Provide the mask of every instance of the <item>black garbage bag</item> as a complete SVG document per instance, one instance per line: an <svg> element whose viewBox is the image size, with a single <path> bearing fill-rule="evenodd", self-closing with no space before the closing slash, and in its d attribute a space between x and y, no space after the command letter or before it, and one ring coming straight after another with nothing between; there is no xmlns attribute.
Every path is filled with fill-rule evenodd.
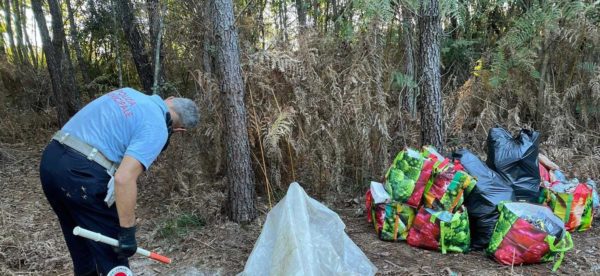
<svg viewBox="0 0 600 276"><path fill-rule="evenodd" d="M468 173L477 179L475 187L466 195L464 204L469 212L469 219L471 230L471 250L480 250L486 248L493 233L497 221L499 217L499 212L496 206L502 201L515 201L515 197L512 185L490 168L474 154L470 151L466 149L459 149L453 153L453 158L458 159Z"/></svg>
<svg viewBox="0 0 600 276"><path fill-rule="evenodd" d="M512 184L517 201L538 202L540 187L540 177L538 161L540 133L536 131L522 129L517 136L513 137L508 131L500 127L496 127L489 130L487 141L487 150L488 154L487 161L487 165Z"/></svg>

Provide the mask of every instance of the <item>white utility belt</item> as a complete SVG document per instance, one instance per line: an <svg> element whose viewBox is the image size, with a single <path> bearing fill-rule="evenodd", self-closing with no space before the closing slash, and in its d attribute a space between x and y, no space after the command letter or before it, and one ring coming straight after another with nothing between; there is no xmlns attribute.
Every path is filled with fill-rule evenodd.
<svg viewBox="0 0 600 276"><path fill-rule="evenodd" d="M51 139L57 141L62 144L67 146L76 151L80 153L84 156L89 160L93 161L105 168L107 173L111 176L111 178L108 184L108 190L106 198L104 200L109 207L114 203L114 174L117 169L119 164L113 162L108 159L97 149L76 137L73 136L68 133L58 130Z"/></svg>

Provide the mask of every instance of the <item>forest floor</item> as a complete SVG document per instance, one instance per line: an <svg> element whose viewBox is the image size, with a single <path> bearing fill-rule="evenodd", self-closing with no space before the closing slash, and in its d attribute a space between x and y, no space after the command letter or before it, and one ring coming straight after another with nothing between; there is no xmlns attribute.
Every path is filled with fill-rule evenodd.
<svg viewBox="0 0 600 276"><path fill-rule="evenodd" d="M259 208L262 216L250 225L241 225L227 221L220 213L220 201L225 197L223 180L208 180L194 186L201 193L166 195L161 189L156 189L159 174L150 172L140 183L137 215L139 228L137 238L140 245L173 258L172 265L162 265L140 257L132 258L132 267L137 275L234 275L241 271L259 235L268 210L262 199ZM72 275L71 262L55 216L42 193L38 173L38 165L43 145L0 144L0 149L4 154L4 160L0 160L0 275ZM346 225L346 231L350 237L364 252L379 270L379 275L545 275L550 273L552 264L544 264L513 267L499 265L481 252L443 255L439 253L410 247L405 243L391 243L378 240L371 224L367 223L363 214L363 198L361 194L340 203L326 205L339 214ZM574 234L575 249L567 253L558 273L569 275L600 275L600 227L595 227L588 232ZM184 202L191 202L202 207L197 215Z"/></svg>

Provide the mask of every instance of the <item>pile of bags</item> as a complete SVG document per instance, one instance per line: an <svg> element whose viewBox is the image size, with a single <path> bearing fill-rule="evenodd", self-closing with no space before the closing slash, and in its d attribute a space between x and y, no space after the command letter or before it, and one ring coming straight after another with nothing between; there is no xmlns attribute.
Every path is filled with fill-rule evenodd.
<svg viewBox="0 0 600 276"><path fill-rule="evenodd" d="M470 250L482 250L502 264L515 265L555 261L554 270L558 268L565 252L574 247L569 232L588 230L591 226L594 214L600 206L596 184L592 179L582 183L575 179L567 179L557 165L539 153L539 132L523 129L514 137L503 128L492 128L489 132L487 142L488 157L485 163L467 149L461 149L452 153L451 159L443 157L432 146L424 147L420 152L412 149L405 149L397 155L384 177L384 184L373 182L367 194L367 218L375 227L380 239L388 241L406 240L409 245L445 253L450 252L466 253Z"/></svg>
<svg viewBox="0 0 600 276"><path fill-rule="evenodd" d="M459 163L454 164L435 151L434 147L424 147L421 152L411 149L406 149L397 155L385 176L384 184L372 182L371 187L366 196L367 200L368 220L373 223L380 239L388 241L405 240L412 246L433 250L438 250L443 253L450 252L468 252L470 248L470 235L469 220L467 210L463 205L465 192L473 187L475 180L467 173L463 169Z"/></svg>

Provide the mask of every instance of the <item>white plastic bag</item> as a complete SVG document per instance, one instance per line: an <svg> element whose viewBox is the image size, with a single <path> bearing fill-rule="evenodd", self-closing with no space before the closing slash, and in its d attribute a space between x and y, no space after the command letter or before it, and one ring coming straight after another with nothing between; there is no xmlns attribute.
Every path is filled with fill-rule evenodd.
<svg viewBox="0 0 600 276"><path fill-rule="evenodd" d="M241 275L308 275L374 275L377 269L347 235L344 231L345 225L336 213L317 201L309 197L298 183L294 182L290 186L286 195L268 214L265 224Z"/></svg>
<svg viewBox="0 0 600 276"><path fill-rule="evenodd" d="M371 181L371 183L370 188L372 197L375 204L386 203L390 203L391 199L389 195L385 189L382 183Z"/></svg>

